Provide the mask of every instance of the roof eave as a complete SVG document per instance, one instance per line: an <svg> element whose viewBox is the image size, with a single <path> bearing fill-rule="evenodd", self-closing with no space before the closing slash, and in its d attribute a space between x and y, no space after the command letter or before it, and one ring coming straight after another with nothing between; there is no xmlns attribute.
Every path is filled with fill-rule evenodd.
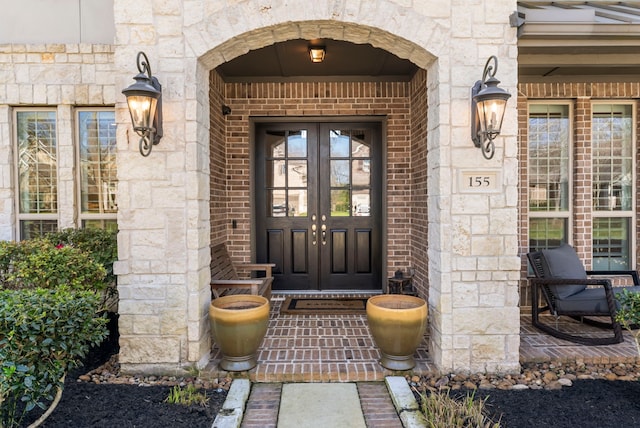
<svg viewBox="0 0 640 428"><path fill-rule="evenodd" d="M628 46L640 46L640 24L627 24L623 25L617 24L587 23L526 23L520 27L518 32L519 44L529 45L534 40L542 40L547 44L550 39L555 41L554 46L564 45L572 41L587 40L591 45L608 44L613 40L620 44Z"/></svg>

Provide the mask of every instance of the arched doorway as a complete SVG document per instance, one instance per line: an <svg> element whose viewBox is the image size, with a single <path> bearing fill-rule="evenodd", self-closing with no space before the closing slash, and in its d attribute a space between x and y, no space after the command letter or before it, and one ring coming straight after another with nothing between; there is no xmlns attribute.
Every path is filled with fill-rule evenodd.
<svg viewBox="0 0 640 428"><path fill-rule="evenodd" d="M232 136L212 133L213 152L224 154L225 163L220 169L212 168L212 174L221 174L214 182L224 184L224 188L211 187L214 205L218 195L234 202L231 210L213 207L212 219L223 217L233 226L221 234L243 260L276 263L274 290L318 291L384 290L386 278L399 269L416 271L414 282L422 296L427 297L426 144L426 73L411 62L374 46L327 39L312 42L326 47L327 54L322 64L312 64L307 51L310 41L296 39L257 49L221 65L212 71L211 84L221 96L212 99L211 112L221 111L220 101L232 112L224 117L221 129L234 129ZM309 74L290 76L293 71ZM215 225L212 229L212 239L216 239Z"/></svg>

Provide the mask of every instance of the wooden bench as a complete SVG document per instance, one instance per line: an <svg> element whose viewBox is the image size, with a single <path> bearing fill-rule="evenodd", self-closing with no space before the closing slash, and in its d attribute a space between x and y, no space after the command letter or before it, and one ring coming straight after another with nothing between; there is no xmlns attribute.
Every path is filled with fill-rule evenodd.
<svg viewBox="0 0 640 428"><path fill-rule="evenodd" d="M240 279L228 253L225 244L211 245L211 284L212 300L222 295L235 294L248 294L261 295L269 299L271 298L271 287L273 280L272 269L276 264L261 264L247 263L238 265L237 268L249 272L264 272L264 277L245 279Z"/></svg>

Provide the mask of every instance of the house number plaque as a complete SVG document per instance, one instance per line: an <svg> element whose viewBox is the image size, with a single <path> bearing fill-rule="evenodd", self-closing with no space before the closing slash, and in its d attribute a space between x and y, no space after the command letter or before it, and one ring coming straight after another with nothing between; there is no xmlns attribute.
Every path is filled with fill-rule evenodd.
<svg viewBox="0 0 640 428"><path fill-rule="evenodd" d="M495 192L499 190L500 175L500 171L492 171L469 170L460 172L458 186L460 193L472 193Z"/></svg>

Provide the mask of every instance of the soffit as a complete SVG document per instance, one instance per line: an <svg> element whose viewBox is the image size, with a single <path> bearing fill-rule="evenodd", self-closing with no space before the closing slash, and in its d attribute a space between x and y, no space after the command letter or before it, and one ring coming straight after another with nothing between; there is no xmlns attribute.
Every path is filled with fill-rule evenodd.
<svg viewBox="0 0 640 428"><path fill-rule="evenodd" d="M640 2L576 1L551 2L550 1L519 1L517 15L511 16L512 24L518 27L519 76L520 82L535 81L637 81L640 75Z"/></svg>

